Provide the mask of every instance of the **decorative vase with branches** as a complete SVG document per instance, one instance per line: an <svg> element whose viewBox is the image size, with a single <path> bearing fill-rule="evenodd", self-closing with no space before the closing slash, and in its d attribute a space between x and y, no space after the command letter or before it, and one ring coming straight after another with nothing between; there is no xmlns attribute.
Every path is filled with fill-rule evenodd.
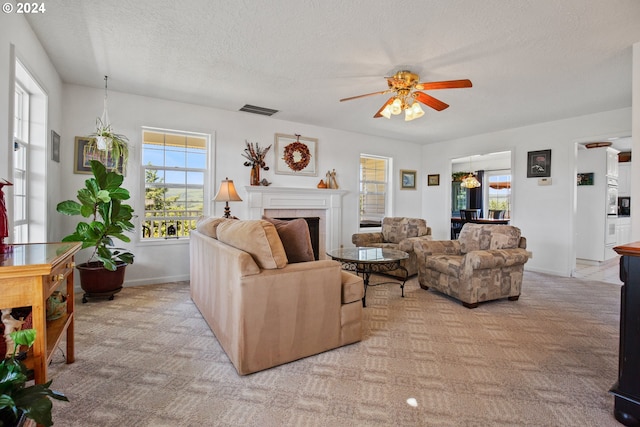
<svg viewBox="0 0 640 427"><path fill-rule="evenodd" d="M245 140L246 146L242 155L244 157L249 161L244 161L244 166L252 167L251 168L250 184L256 186L261 185L260 178L260 169L269 170L269 168L266 164L264 159L271 147L271 145L265 148L260 148L258 143L251 143Z"/></svg>

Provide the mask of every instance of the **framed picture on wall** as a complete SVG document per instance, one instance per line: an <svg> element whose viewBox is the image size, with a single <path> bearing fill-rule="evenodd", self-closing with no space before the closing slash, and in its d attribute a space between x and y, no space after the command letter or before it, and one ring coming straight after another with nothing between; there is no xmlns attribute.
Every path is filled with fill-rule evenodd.
<svg viewBox="0 0 640 427"><path fill-rule="evenodd" d="M56 162L60 163L60 135L56 133L56 132L52 130L51 133L51 159Z"/></svg>
<svg viewBox="0 0 640 427"><path fill-rule="evenodd" d="M429 174L427 180L428 186L439 186L440 176L439 174Z"/></svg>
<svg viewBox="0 0 640 427"><path fill-rule="evenodd" d="M317 149L318 139L314 138L304 137L300 135L288 135L276 133L275 138L275 174L283 174L309 176L317 176Z"/></svg>
<svg viewBox="0 0 640 427"><path fill-rule="evenodd" d="M401 189L416 189L416 171L412 170L402 170L400 171L401 179Z"/></svg>
<svg viewBox="0 0 640 427"><path fill-rule="evenodd" d="M90 160L96 160L101 161L108 168L114 166L114 159L110 157L105 159L103 152L97 152L89 149L89 143L91 139L88 137L75 137L75 147L74 154L75 152L74 173L79 174L91 174L91 169ZM124 161L121 155L117 173L123 174Z"/></svg>
<svg viewBox="0 0 640 427"><path fill-rule="evenodd" d="M534 151L528 152L527 167L527 177L551 177L551 149L547 150Z"/></svg>

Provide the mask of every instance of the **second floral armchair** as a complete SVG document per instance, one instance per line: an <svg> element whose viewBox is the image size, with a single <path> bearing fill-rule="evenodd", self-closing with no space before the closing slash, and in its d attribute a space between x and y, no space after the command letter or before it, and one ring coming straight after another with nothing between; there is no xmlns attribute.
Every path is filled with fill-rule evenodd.
<svg viewBox="0 0 640 427"><path fill-rule="evenodd" d="M359 247L380 247L400 250L409 253L409 258L401 262L402 267L406 268L407 272L407 277L417 274L418 270L417 259L413 247L416 241L432 239L431 230L424 219L418 218L396 217L384 217L382 223L381 232L356 233L352 235L352 243ZM400 269L388 272L387 274L404 279L406 274Z"/></svg>

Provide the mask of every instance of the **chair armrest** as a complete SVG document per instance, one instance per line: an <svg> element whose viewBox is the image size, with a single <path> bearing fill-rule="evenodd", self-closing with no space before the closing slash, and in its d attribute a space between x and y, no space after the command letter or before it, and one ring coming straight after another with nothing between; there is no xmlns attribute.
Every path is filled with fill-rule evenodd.
<svg viewBox="0 0 640 427"><path fill-rule="evenodd" d="M407 252L411 252L414 251L414 244L421 241L426 240L432 240L432 236L430 235L423 235L423 236L407 238L402 240L399 244L399 250Z"/></svg>
<svg viewBox="0 0 640 427"><path fill-rule="evenodd" d="M438 254L451 255L461 255L460 248L460 242L457 240L440 240L436 241L428 239L421 239L414 242L413 249L419 257Z"/></svg>
<svg viewBox="0 0 640 427"><path fill-rule="evenodd" d="M469 267L474 270L481 269L498 268L507 267L524 264L528 261L529 257L527 251L521 248L516 248L514 249L507 249L487 250L471 251L464 256L462 263L465 267Z"/></svg>
<svg viewBox="0 0 640 427"><path fill-rule="evenodd" d="M522 249L526 249L527 245L527 239L524 237L520 237L520 239L518 247Z"/></svg>
<svg viewBox="0 0 640 427"><path fill-rule="evenodd" d="M352 235L352 242L357 246L361 247L370 246L371 243L383 243L383 236L382 232L371 232L369 233L357 233Z"/></svg>

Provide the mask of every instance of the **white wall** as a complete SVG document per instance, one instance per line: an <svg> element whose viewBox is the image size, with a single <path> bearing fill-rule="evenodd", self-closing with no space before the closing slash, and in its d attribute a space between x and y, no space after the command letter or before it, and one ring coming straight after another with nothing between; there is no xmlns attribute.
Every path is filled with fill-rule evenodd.
<svg viewBox="0 0 640 427"><path fill-rule="evenodd" d="M51 161L50 135L52 129L61 135L62 111L62 82L46 53L23 16L15 13L9 14L1 13L0 18L0 100L4 100L0 105L0 178L5 178L12 182L12 168L10 160L12 156L13 126L11 120L13 116L12 94L14 85L13 64L15 54L45 92L48 98L48 120L45 125L47 138L46 149L46 171L40 171L47 176L46 203L48 213L46 234L48 240L53 240L60 223L58 218L49 214L55 209L55 205L60 196L60 173L62 169L62 164ZM11 187L5 187L5 199L11 213L13 193Z"/></svg>
<svg viewBox="0 0 640 427"><path fill-rule="evenodd" d="M611 136L629 135L631 131L631 108L618 110L534 125L429 145L423 147L423 170L429 174L439 173L441 177L441 186L422 187L423 216L433 228L434 239L447 239L450 231L450 180L446 179L451 173L450 159L476 154L484 154L497 151L512 150L512 224L521 228L533 257L526 265L526 269L565 276L569 276L575 264L574 235L574 221L576 178L576 142ZM552 186L538 186L538 179L526 177L527 152L552 148L551 165Z"/></svg>
<svg viewBox="0 0 640 427"><path fill-rule="evenodd" d="M358 228L358 167L360 153L393 157L395 184L394 215L421 216L421 191L400 191L398 181L399 169L415 169L421 178L418 189L425 185L420 168L421 145L283 121L241 112L227 111L116 92L109 90L109 116L115 132L127 135L132 145L127 177L124 184L132 193L132 205L138 215L143 209L140 199L141 177L137 166L140 162L141 126L147 126L212 134L215 141L214 181L210 198L214 195L220 181L226 177L232 178L244 202L230 202L231 213L241 218L248 218L247 197L244 187L249 185L250 168L243 166L244 159L241 155L245 146L245 140L265 146L273 143L275 133L297 134L318 139L318 176L310 177L274 174L274 149L266 156L270 171L261 171L261 178L265 178L275 186L315 188L327 171L335 168L339 187L350 192L343 199L342 245L351 246L351 235ZM73 155L74 137L92 133L96 118L102 114L104 90L74 85L64 85L64 116L61 161L65 166L62 173L63 193L60 200L73 199L87 176L73 173ZM156 283L165 280L179 280L188 278L188 242L164 242L157 244L135 241L130 247L136 255L135 263L127 269L126 284ZM71 231L75 223L72 218L65 218L59 238ZM211 210L217 216L223 215L224 203L212 203Z"/></svg>

